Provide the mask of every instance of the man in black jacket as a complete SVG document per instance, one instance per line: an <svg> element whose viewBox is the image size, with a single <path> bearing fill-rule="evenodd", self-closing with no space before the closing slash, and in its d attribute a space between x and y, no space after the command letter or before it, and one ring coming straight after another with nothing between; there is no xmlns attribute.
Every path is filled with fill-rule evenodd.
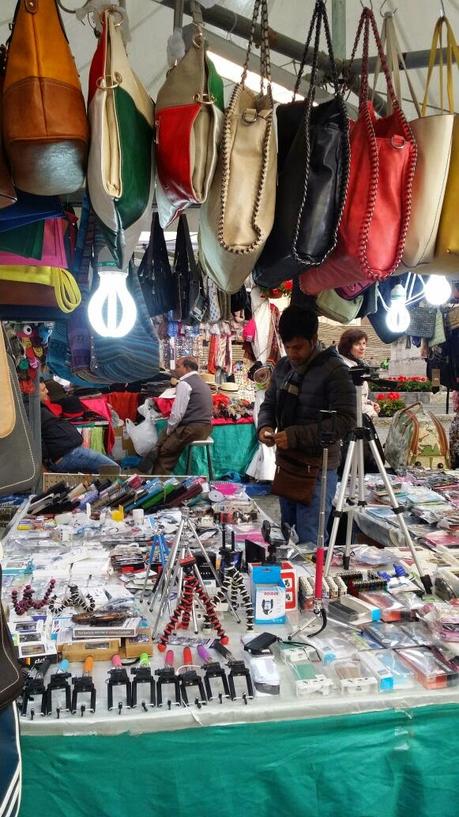
<svg viewBox="0 0 459 817"><path fill-rule="evenodd" d="M101 466L114 466L118 468L117 463L105 455L92 449L83 447L83 439L77 428L68 421L56 416L46 404L50 402L46 383L40 382L41 419L42 455L43 462L54 472L67 473L98 473Z"/></svg>
<svg viewBox="0 0 459 817"><path fill-rule="evenodd" d="M340 440L354 427L356 420L356 392L348 369L333 346L323 350L318 342L318 319L315 312L291 305L282 313L279 324L279 332L287 354L275 367L270 384L259 412L258 435L260 441L269 446L277 445L276 460L276 480L280 501L282 521L295 526L300 542L311 544L316 543L319 517L320 473L314 478L323 457L320 442L320 430L330 430L333 422L328 418L319 426L321 409L337 412L335 417L337 440L329 446L326 507L326 519L330 512L337 482L336 470L340 460ZM301 493L304 478L304 501L292 498L292 494Z"/></svg>

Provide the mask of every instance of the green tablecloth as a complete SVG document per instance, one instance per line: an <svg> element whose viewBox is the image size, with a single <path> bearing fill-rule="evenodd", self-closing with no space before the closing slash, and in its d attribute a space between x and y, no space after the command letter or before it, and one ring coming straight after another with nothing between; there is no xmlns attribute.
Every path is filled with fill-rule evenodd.
<svg viewBox="0 0 459 817"><path fill-rule="evenodd" d="M27 736L23 738L23 802L19 817L125 817L138 814L148 817L296 817L458 817L457 758L459 743L459 708L454 703L403 710L388 710L352 715L323 717L301 720L242 724L114 736Z"/></svg>
<svg viewBox="0 0 459 817"><path fill-rule="evenodd" d="M219 479L229 472L236 472L243 476L258 446L254 424L229 424L213 426L212 435L214 442L212 449L212 460L215 479ZM207 466L206 453L203 447L193 448L193 454L191 466L191 473L197 475L207 475ZM186 455L185 452L180 458L173 473L182 475L186 474ZM166 426L166 420L159 420L156 424L159 432Z"/></svg>

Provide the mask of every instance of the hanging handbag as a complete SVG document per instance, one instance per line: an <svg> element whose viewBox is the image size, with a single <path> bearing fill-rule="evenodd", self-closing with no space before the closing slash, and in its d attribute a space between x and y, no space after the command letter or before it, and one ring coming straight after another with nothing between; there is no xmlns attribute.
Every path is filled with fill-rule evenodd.
<svg viewBox="0 0 459 817"><path fill-rule="evenodd" d="M145 88L130 67L116 17L119 13L117 6L102 10L102 32L90 68L88 110L91 132L87 182L91 204L103 228L107 243L116 262L122 270L127 267L143 230L148 230L150 225L154 183L153 141L154 105Z"/></svg>
<svg viewBox="0 0 459 817"><path fill-rule="evenodd" d="M5 70L6 66L6 46L2 45L0 47L0 209L8 207L17 201L17 194L12 182L11 175L3 145L3 134L2 136L3 125L2 121L3 117L2 102Z"/></svg>
<svg viewBox="0 0 459 817"><path fill-rule="evenodd" d="M411 337L417 337L431 339L435 330L437 311L437 307L430 307L417 305L409 308L410 323L405 333Z"/></svg>
<svg viewBox="0 0 459 817"><path fill-rule="evenodd" d="M435 255L439 259L450 254L459 255L459 229L458 225L459 195L459 116L455 113L451 157L448 177L438 233ZM453 60L459 68L459 50L452 27L447 18L441 17L437 22L434 34L435 45L439 42L441 47L441 34L443 23L447 31L447 86L449 106L449 111L454 111ZM435 53L430 52L428 80L432 71L435 60ZM427 88L424 100L425 105L427 100ZM446 268L445 274L452 271ZM437 266L441 275L441 267ZM457 266L453 273L457 273ZM443 106L443 98L440 102Z"/></svg>
<svg viewBox="0 0 459 817"><path fill-rule="evenodd" d="M428 92L432 74L432 67L428 73L423 104L421 109L410 78L398 40L393 13L388 11L384 15L381 36L381 40L387 55L388 65L394 83L397 99L401 98L400 65L404 72L410 93L418 118L409 122L417 144L418 154L412 194L412 207L403 256L403 264L410 269L433 259L450 164L454 119L453 111L432 116L426 116ZM442 23L438 21L434 32L429 63L433 68L436 54L438 30ZM440 107L444 112L443 97L443 77L440 77ZM377 61L374 84L375 89L380 66ZM389 98L387 114L392 112Z"/></svg>
<svg viewBox="0 0 459 817"><path fill-rule="evenodd" d="M324 0L316 0L315 6L297 79L292 103L278 106L276 110L278 141L278 179L274 225L253 274L254 281L261 286L275 287L310 266L321 264L335 247L340 219L344 204L349 172L350 153L349 144L349 126L344 101L339 89L326 9ZM322 25L325 33L335 96L329 101L313 107L317 80L318 60ZM298 92L313 33L315 33L314 48L308 94L304 102L294 102Z"/></svg>
<svg viewBox="0 0 459 817"><path fill-rule="evenodd" d="M32 432L26 415L19 385L14 361L8 349L7 353L8 363L8 372L0 368L0 374L2 378L0 391L2 395L9 389L13 391L15 422L11 433L0 439L0 496L15 493L26 493L31 491L35 484L38 474L38 467L35 461L32 445Z"/></svg>
<svg viewBox="0 0 459 817"><path fill-rule="evenodd" d="M350 283L342 287L336 288L336 292L343 298L346 300L354 300L358 296L363 293L373 285L369 280L364 282L356 282Z"/></svg>
<svg viewBox="0 0 459 817"><path fill-rule="evenodd" d="M21 266L0 266L0 313L3 306L17 306L30 308L28 320L34 321L34 307L48 307L57 308L63 313L70 313L79 305L81 298L77 283L71 273L65 269L53 267Z"/></svg>
<svg viewBox="0 0 459 817"><path fill-rule="evenodd" d="M350 69L363 31L363 51L358 120L350 124L351 158L350 174L346 202L340 224L337 247L320 268L307 270L301 275L300 284L304 292L311 294L355 281L379 280L393 273L399 266L404 248L410 213L412 184L416 163L416 146L414 138L396 97L372 10L365 6L361 15L350 63ZM373 32L392 105L393 114L377 119L372 102L368 100L368 69L370 28Z"/></svg>
<svg viewBox="0 0 459 817"><path fill-rule="evenodd" d="M206 56L206 43L199 3L192 0L191 5L194 30L190 46L181 60L169 70L165 81L158 94L155 110L156 123L156 151L157 171L163 192L170 205L166 215L164 207L159 209L161 225L164 229L188 204L202 204L206 199L215 172L218 145L220 140L223 121L223 83L210 59Z"/></svg>
<svg viewBox="0 0 459 817"><path fill-rule="evenodd" d="M332 320L345 324L349 323L357 317L363 303L363 295L358 295L355 299L351 300L342 298L335 290L327 290L320 293L316 299L316 306L320 314Z"/></svg>
<svg viewBox="0 0 459 817"><path fill-rule="evenodd" d="M204 273L214 281L221 290L230 293L237 292L254 267L272 228L274 218L277 156L273 120L273 105L270 70L268 14L267 0L255 0L250 36L241 81L235 87L225 115L222 140L215 173L206 202L201 209L199 235L199 260ZM261 94L256 94L246 87L248 64L254 40L255 28L259 13L261 13Z"/></svg>
<svg viewBox="0 0 459 817"><path fill-rule="evenodd" d="M148 312L150 316L163 315L176 307L176 293L163 230L160 223L158 214L154 212L151 225L149 243L138 269L138 277Z"/></svg>
<svg viewBox="0 0 459 817"><path fill-rule="evenodd" d="M202 278L200 269L195 259L187 220L185 215L180 215L177 231L173 268L173 275L175 279L176 294L176 302L177 306L174 315L175 319L190 322L196 321L195 315L205 311L205 298L201 290Z"/></svg>
<svg viewBox="0 0 459 817"><path fill-rule="evenodd" d="M39 195L64 195L78 190L84 184L89 136L85 105L73 56L70 50L56 0L18 0L8 52L3 97L3 129L4 145L9 161L15 186L28 192Z"/></svg>

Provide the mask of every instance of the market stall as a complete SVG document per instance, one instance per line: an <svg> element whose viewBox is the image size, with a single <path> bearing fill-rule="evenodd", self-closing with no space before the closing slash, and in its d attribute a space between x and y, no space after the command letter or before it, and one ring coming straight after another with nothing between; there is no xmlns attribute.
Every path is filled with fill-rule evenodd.
<svg viewBox="0 0 459 817"><path fill-rule="evenodd" d="M153 4L91 2L72 10L59 0L6 0L0 51L0 780L0 817L123 815L136 812L197 817L284 814L333 817L455 817L459 684L459 339L458 134L454 100L457 12L443 6L436 22L429 0L392 4L341 3L253 0L244 4L158 0ZM376 434L385 422L384 449Z"/></svg>

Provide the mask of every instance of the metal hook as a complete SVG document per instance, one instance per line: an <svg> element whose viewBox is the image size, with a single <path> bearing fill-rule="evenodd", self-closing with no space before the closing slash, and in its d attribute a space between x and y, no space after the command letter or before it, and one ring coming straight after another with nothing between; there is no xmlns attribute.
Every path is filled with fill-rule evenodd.
<svg viewBox="0 0 459 817"><path fill-rule="evenodd" d="M441 9L440 11L441 17L442 19L446 18L445 8L443 0L440 0L440 5Z"/></svg>
<svg viewBox="0 0 459 817"><path fill-rule="evenodd" d="M379 10L381 17L391 16L395 16L399 8L395 9L390 9L386 12L383 13L383 9L386 4L389 0L383 0Z"/></svg>
<svg viewBox="0 0 459 817"><path fill-rule="evenodd" d="M360 0L361 7L364 9L369 7L362 1L364 0ZM372 13L374 11L373 4L373 0L369 0Z"/></svg>

